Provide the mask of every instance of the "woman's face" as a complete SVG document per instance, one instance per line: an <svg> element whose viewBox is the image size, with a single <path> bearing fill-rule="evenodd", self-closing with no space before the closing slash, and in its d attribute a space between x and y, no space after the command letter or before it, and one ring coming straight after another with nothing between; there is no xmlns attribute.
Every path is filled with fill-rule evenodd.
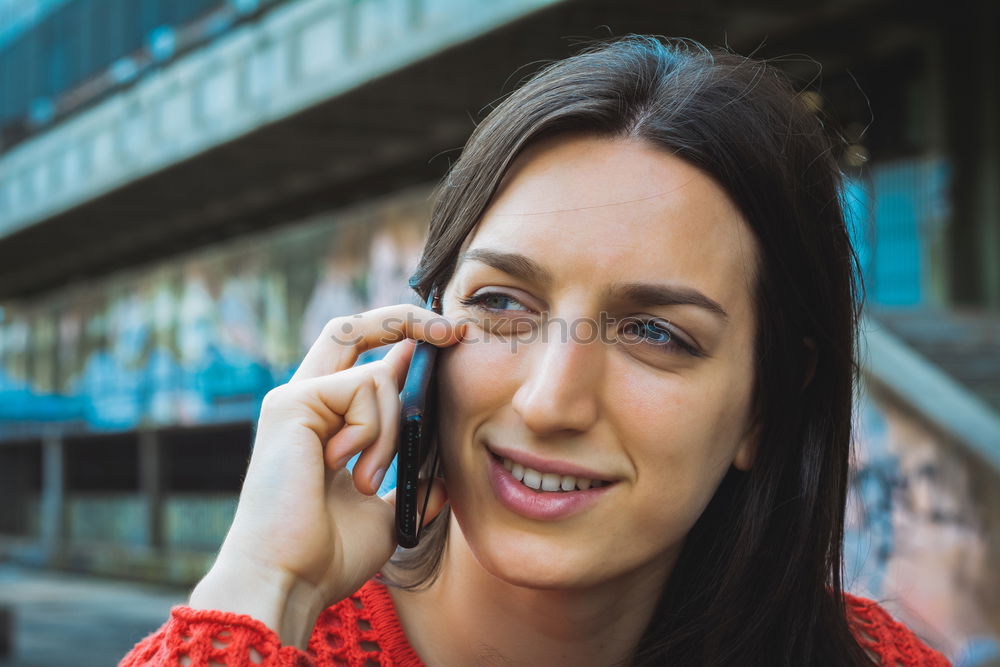
<svg viewBox="0 0 1000 667"><path fill-rule="evenodd" d="M757 253L753 236L725 192L700 171L663 150L639 141L576 136L550 139L522 153L466 246L444 295L444 314L471 322L464 342L442 353L439 370L441 445L446 482L452 509L470 549L484 569L509 583L542 588L575 588L605 583L626 575L666 577L685 538L731 465L744 470L751 465L754 441L749 411L753 376L753 318L751 299ZM582 490L586 479L602 480L603 485Z"/></svg>

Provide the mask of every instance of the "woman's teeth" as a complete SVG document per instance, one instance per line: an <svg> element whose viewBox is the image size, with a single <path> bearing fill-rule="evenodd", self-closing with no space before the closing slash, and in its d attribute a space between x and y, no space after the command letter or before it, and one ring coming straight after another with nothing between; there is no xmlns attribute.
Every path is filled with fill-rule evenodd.
<svg viewBox="0 0 1000 667"><path fill-rule="evenodd" d="M516 479L529 488L550 492L559 491L586 490L592 487L597 487L605 485L604 481L550 473L543 473L514 462L507 458L503 458L503 465Z"/></svg>

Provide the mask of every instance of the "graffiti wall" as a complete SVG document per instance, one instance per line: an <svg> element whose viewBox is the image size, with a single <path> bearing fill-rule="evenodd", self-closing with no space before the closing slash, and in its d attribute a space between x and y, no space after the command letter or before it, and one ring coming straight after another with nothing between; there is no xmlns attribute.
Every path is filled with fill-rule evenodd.
<svg viewBox="0 0 1000 667"><path fill-rule="evenodd" d="M130 430L141 426L190 425L254 419L260 399L272 386L285 381L329 318L396 302L413 300L406 282L419 257L429 213L428 190L421 188L344 212L324 214L291 227L212 248L154 266L147 266L93 283L65 288L48 298L4 304L0 324L0 440L36 434L48 422L70 431Z"/></svg>
<svg viewBox="0 0 1000 667"><path fill-rule="evenodd" d="M872 387L859 401L855 451L845 540L846 584L851 591L877 600L931 644L954 659L956 666L1000 665L1000 573L995 566L1000 562L1000 487L994 470L973 460L967 451L927 425L922 419L886 393Z"/></svg>

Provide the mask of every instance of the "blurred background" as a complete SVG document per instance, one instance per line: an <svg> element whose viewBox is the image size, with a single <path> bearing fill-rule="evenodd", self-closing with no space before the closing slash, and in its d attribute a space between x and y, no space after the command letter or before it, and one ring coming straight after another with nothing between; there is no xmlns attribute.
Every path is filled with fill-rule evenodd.
<svg viewBox="0 0 1000 667"><path fill-rule="evenodd" d="M634 32L682 36L770 59L794 79L804 104L829 118L830 131L847 139L837 154L849 179L844 198L868 287L847 549L847 587L876 600L960 666L1000 664L1000 113L998 106L998 2L984 0L0 0L0 665L109 665L161 622L209 567L234 513L260 400L269 388L287 379L328 318L412 299L405 282L421 250L433 188L489 106L543 62L569 55L578 41Z"/></svg>

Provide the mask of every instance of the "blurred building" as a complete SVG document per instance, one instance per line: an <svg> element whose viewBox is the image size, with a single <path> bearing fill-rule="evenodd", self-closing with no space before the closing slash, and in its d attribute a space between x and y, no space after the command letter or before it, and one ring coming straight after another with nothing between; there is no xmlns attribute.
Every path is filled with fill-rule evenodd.
<svg viewBox="0 0 1000 667"><path fill-rule="evenodd" d="M576 40L637 32L684 36L773 59L796 80L803 97L850 145L839 157L852 179L844 195L868 288L863 395L859 397L858 445L847 546L851 589L879 599L929 641L968 666L1000 655L1000 341L1000 204L998 54L989 44L1000 27L996 2L876 0L708 0L704 2L539 0L0 0L0 558L133 577L194 582L208 567L233 515L260 398L287 378L328 318L411 298L404 282L420 251L433 186L490 105L532 70L524 65L569 55Z"/></svg>

